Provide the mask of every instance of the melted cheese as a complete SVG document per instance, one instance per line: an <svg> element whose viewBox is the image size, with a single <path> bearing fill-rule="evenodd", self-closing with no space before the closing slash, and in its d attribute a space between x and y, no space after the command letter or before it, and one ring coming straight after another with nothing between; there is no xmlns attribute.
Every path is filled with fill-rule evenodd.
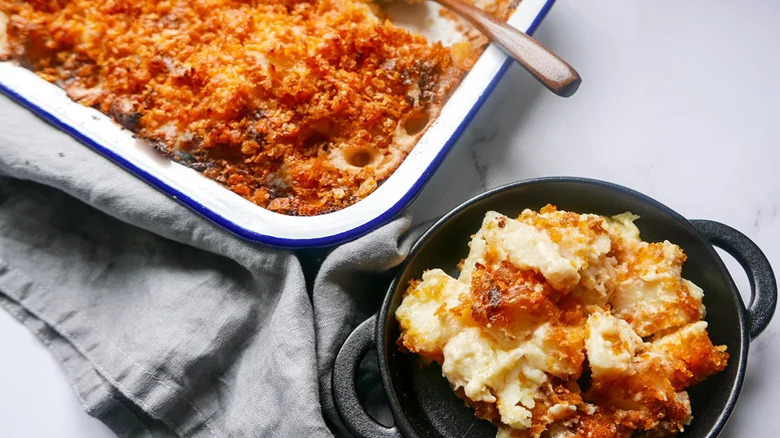
<svg viewBox="0 0 780 438"><path fill-rule="evenodd" d="M630 368L637 351L641 350L644 346L642 339L635 333L627 322L613 316L607 312L600 311L590 315L587 321L587 328L588 334L585 344L588 359L593 376L600 377L612 374L622 374L627 372Z"/></svg>
<svg viewBox="0 0 780 438"><path fill-rule="evenodd" d="M650 243L641 241L634 216L629 213L610 218L565 212L549 206L536 213L527 209L516 220L495 212L487 212L480 229L471 237L470 251L456 280L437 268L425 272L419 281L412 281L396 313L401 329L400 345L442 365L442 373L467 403L495 408L478 410L482 416L500 424L499 436L550 437L601 436L651 428L660 436L677 432L691 420L690 403L684 388L726 367L725 347L716 347L710 342L703 317L702 290L680 275L685 256L681 249L670 242ZM588 363L593 385L587 392L579 390L576 380L583 372Z"/></svg>

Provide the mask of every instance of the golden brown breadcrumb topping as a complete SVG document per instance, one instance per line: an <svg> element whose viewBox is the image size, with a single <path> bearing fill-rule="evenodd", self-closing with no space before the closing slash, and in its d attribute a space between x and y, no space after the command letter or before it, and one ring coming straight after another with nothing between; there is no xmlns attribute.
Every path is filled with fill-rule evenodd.
<svg viewBox="0 0 780 438"><path fill-rule="evenodd" d="M477 417L493 422L500 430L498 437L541 438L554 436L604 438L655 437L674 436L690 424L692 413L687 388L726 368L729 356L725 346L714 346L707 333L701 289L681 277L681 267L686 258L682 248L667 241L652 243L642 241L629 213L612 218L561 211L549 204L537 212L527 209L514 219L493 212L487 213L481 229L471 238L469 256L459 264L460 276L455 278L436 268L411 281L396 314L401 330L397 343L403 351L415 353L429 361L438 361L458 396L474 409ZM547 278L557 272L543 267L558 256L568 262L558 268L563 271L577 265L579 279L574 287L555 288ZM501 403L516 394L525 394L507 405ZM518 416L517 407L528 411L528 417Z"/></svg>
<svg viewBox="0 0 780 438"><path fill-rule="evenodd" d="M64 88L72 99L98 109L174 159L203 172L236 193L270 210L295 215L315 215L347 207L368 195L397 168L479 52L460 45L454 50L386 22L379 7L365 0L0 0L0 18L6 19L6 51L0 58L10 58Z"/></svg>

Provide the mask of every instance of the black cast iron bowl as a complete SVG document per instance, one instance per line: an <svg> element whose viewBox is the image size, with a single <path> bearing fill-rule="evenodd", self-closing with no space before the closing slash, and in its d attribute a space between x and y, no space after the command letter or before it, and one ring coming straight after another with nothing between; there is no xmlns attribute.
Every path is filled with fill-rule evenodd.
<svg viewBox="0 0 780 438"><path fill-rule="evenodd" d="M457 277L457 263L467 255L470 236L479 229L485 212L494 210L512 217L526 208L538 209L550 202L562 210L609 215L630 211L641 216L636 222L645 241L670 241L682 247L688 257L683 269L683 276L703 288L710 337L716 345L727 344L730 360L724 371L689 389L694 418L681 437L716 437L724 426L738 398L745 372L750 341L764 330L773 316L777 300L777 285L769 261L755 243L738 231L721 223L705 220L688 220L655 200L627 188L597 180L555 177L529 180L500 187L469 200L438 221L414 245L407 260L390 286L380 311L355 329L345 342L337 356L332 379L335 403L344 422L355 435L370 437L495 437L496 428L486 421L477 420L473 412L456 396L436 364L421 368L415 355L400 353L396 345L399 329L394 315L410 279L419 278L424 270L438 267ZM385 427L372 419L359 402L356 390L356 370L362 359L371 348L376 348L382 382L396 425ZM735 284L713 245L730 253L744 268L750 281L751 299L746 310Z"/></svg>

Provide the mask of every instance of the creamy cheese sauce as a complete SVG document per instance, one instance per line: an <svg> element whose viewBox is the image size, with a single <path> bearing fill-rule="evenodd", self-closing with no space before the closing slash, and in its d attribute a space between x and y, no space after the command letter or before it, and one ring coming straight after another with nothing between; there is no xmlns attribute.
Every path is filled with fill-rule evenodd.
<svg viewBox="0 0 780 438"><path fill-rule="evenodd" d="M706 332L702 289L680 276L685 256L681 248L669 242L650 243L642 241L632 213L611 217L565 212L548 205L539 212L525 210L517 219L488 211L480 229L472 236L469 253L456 280L438 268L429 270L411 283L396 313L402 331L400 343L406 350L442 364L442 373L465 401L475 407L489 405L496 409L478 409L483 417L499 425L499 436L534 437L576 436L629 437L636 432L651 431L658 436L674 435L691 421L691 409L685 388L725 368L728 355L723 347L713 346Z"/></svg>

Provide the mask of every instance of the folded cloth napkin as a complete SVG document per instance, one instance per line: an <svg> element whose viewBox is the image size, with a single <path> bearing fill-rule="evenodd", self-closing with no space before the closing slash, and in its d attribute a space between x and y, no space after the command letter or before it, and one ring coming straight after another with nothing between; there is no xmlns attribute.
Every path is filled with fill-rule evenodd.
<svg viewBox="0 0 780 438"><path fill-rule="evenodd" d="M244 241L209 222L0 95L0 304L42 340L65 367L87 412L103 421L121 437L327 437L340 429L330 393L330 373L336 352L352 328L379 307L391 270L404 259L410 239L399 241L411 222L404 216L366 236L328 252L308 290L301 257L316 270L319 257L270 248Z"/></svg>

